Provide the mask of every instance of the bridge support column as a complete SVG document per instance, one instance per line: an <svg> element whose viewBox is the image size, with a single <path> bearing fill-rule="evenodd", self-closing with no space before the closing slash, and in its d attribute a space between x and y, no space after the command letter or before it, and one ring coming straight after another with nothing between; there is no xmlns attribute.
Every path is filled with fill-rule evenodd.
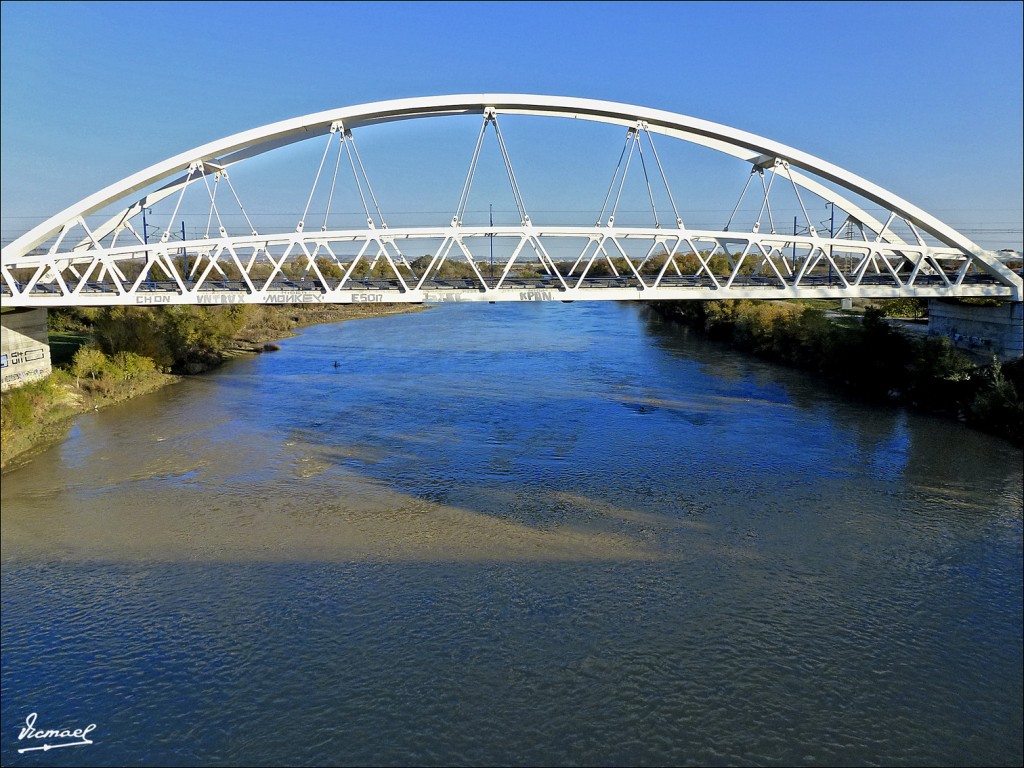
<svg viewBox="0 0 1024 768"><path fill-rule="evenodd" d="M967 353L979 363L988 363L995 357L1004 363L1024 357L1024 302L1005 302L995 306L980 306L933 299L929 301L929 315L928 332L929 336L947 336L954 347Z"/></svg>
<svg viewBox="0 0 1024 768"><path fill-rule="evenodd" d="M4 391L47 376L51 373L51 363L46 309L21 309L0 313L0 388Z"/></svg>

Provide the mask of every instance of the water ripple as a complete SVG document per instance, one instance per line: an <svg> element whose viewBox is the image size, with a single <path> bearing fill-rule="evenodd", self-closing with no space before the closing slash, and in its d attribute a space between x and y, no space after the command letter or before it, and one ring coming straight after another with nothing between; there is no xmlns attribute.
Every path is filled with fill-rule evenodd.
<svg viewBox="0 0 1024 768"><path fill-rule="evenodd" d="M48 726L97 724L93 746L60 751L67 765L817 765L1020 764L1022 760L1022 488L1019 451L956 426L836 400L796 372L776 369L671 332L625 305L448 307L371 323L309 329L280 351L81 420L69 442L5 477L2 486L2 764L42 765L43 757L17 754L19 726L32 711ZM325 360L346 359L345 371L325 373Z"/></svg>

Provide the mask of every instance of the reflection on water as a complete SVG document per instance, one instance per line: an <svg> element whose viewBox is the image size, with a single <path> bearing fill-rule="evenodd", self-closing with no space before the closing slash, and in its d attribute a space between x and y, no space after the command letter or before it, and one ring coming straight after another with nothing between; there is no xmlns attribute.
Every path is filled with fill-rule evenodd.
<svg viewBox="0 0 1024 768"><path fill-rule="evenodd" d="M3 677L2 752L4 764L40 764L33 755L18 755L18 729L30 711L49 723L97 723L96 745L60 751L66 764L168 763L173 764L644 764L1021 763L1022 493L1021 451L956 424L841 400L799 374L730 353L622 304L444 306L422 313L313 328L266 354L113 409L81 417L69 439L2 481Z"/></svg>

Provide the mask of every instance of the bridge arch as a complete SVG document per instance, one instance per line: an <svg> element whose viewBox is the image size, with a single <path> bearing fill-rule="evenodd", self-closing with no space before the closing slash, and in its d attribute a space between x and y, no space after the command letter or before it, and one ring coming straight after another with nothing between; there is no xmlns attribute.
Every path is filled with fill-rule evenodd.
<svg viewBox="0 0 1024 768"><path fill-rule="evenodd" d="M60 276L68 268L81 282L107 272L113 275L115 303L134 303L140 286L118 276L118 259L139 259L159 264L165 277L173 270L165 248L144 241L115 248L108 240L126 229L143 210L178 193L198 179L223 172L241 161L308 139L389 122L458 115L524 115L594 121L665 136L702 146L751 164L751 174L772 171L839 208L860 227L862 239L850 248L863 255L860 263L881 259L894 281L878 295L992 295L1021 302L1023 281L992 253L913 204L851 172L792 147L739 129L672 112L613 102L567 97L514 94L473 94L392 100L338 108L277 122L220 139L168 158L101 190L59 212L2 249L3 301L5 305L44 305L58 295L66 304L70 294L89 295L89 289ZM811 278L804 265L788 274L771 260L787 246L776 233L720 231L703 237L687 230L677 217L678 231L670 228L652 236L676 235L675 246L699 252L695 242L709 243L729 256L730 265L752 253L762 260L760 269L782 281L763 290L764 298L796 297ZM664 269L656 281L646 281L630 262L637 283L602 298L631 298L635 289L644 298L680 298L681 287L663 284ZM711 292L691 291L686 298L726 297L721 288L739 287L747 294L756 289L736 282L741 267L719 281L702 258L698 271L709 280ZM811 229L802 240L808 249L807 263L818 263L840 243ZM587 232L576 228L573 234L604 242L604 238L639 236L640 232L624 232L610 223ZM245 278L238 286L252 302L263 302L274 286ZM451 227L430 227L435 237L444 228L461 249L464 237L480 237L485 233L460 228L461 222L453 221ZM560 299L598 298L580 295L585 281L573 284L556 271ZM399 275L396 300L423 300L423 281L413 286ZM538 232L527 217L518 231L501 231L503 236L518 236L543 251ZM129 203L99 226L87 227L84 218L128 198ZM229 251L240 245L269 248L267 239L253 230L252 238L223 238ZM842 279L841 289L852 295L862 288L865 268ZM189 281L175 274L168 290L192 301ZM849 195L869 201L889 212L889 221L880 221ZM365 235L387 257L386 239L417 234L393 231L387 236ZM506 300L499 285L489 285L482 279L481 290L489 300ZM916 240L907 240L889 227L894 218L906 223ZM915 281L919 274L938 273L936 292ZM37 270L30 280L18 280L12 270ZM334 288L331 300L343 301L344 280ZM905 276L888 259L903 259L908 266ZM964 281L969 271L985 274L985 281ZM743 250L729 251L729 245L736 237ZM922 234L939 243L927 246ZM672 288L654 295L650 288ZM131 196L151 189L136 200ZM943 270L951 258L955 266Z"/></svg>

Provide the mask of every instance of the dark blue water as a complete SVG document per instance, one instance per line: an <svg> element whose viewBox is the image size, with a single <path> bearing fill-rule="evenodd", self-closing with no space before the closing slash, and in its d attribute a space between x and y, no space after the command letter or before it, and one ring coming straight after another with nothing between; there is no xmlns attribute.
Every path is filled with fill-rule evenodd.
<svg viewBox="0 0 1024 768"><path fill-rule="evenodd" d="M843 401L797 373L734 355L622 305L446 306L422 313L312 328L268 354L81 420L67 442L2 479L2 756L4 765L545 764L651 765L1016 764L1022 763L1022 451L956 424ZM39 727L75 729L95 723L91 744L18 754L38 742L17 737L32 711Z"/></svg>

